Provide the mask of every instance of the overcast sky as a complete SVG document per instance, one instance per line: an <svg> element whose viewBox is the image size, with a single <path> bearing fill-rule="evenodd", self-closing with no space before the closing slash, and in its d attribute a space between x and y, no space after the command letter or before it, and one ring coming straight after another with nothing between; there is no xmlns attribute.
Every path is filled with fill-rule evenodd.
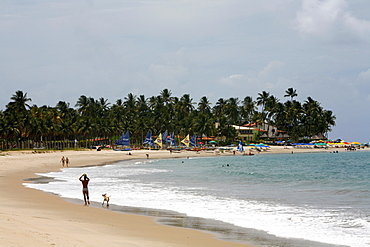
<svg viewBox="0 0 370 247"><path fill-rule="evenodd" d="M125 98L129 92L137 95L156 96L165 88L171 90L173 96L179 97L188 93L197 103L202 96L207 96L213 104L220 98L238 97L241 101L245 96L252 96L255 101L259 92L266 91L285 102L289 98L284 98L285 91L292 86L299 93L296 99L302 102L309 96L320 102L323 108L334 112L338 120L328 138L370 142L370 32L370 0L173 0L0 0L0 109L4 109L10 98L18 90L25 92L32 100L31 104L55 106L59 99L68 102L73 106L81 95L96 98L104 97L111 103Z"/></svg>

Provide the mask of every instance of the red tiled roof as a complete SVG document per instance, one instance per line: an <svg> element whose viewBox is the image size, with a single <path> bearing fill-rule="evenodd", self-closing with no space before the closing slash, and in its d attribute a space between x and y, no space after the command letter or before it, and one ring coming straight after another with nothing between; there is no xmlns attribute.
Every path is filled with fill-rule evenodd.
<svg viewBox="0 0 370 247"><path fill-rule="evenodd" d="M268 132L265 130L256 128L255 130L254 128L254 130L262 132Z"/></svg>
<svg viewBox="0 0 370 247"><path fill-rule="evenodd" d="M241 125L244 127L252 127L258 125L255 123L248 123L250 124Z"/></svg>

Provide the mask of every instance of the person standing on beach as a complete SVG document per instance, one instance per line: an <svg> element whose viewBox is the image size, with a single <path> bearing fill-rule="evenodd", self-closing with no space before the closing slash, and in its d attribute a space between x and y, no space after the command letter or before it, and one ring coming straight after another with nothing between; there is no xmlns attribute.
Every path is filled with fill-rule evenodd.
<svg viewBox="0 0 370 247"><path fill-rule="evenodd" d="M68 167L68 166L70 162L68 157L65 158L66 167Z"/></svg>
<svg viewBox="0 0 370 247"><path fill-rule="evenodd" d="M88 175L84 174L78 179L82 182L83 189L83 193L85 205L90 204L89 199L89 197L88 184L90 180L87 176ZM85 179L82 179L83 178Z"/></svg>
<svg viewBox="0 0 370 247"><path fill-rule="evenodd" d="M65 160L64 156L63 156L60 161L60 163L61 161L63 168L65 164Z"/></svg>

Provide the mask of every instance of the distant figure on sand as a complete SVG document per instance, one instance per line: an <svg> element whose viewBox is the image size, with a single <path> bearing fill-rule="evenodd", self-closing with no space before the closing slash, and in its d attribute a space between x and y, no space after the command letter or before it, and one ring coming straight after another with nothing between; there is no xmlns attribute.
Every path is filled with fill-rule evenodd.
<svg viewBox="0 0 370 247"><path fill-rule="evenodd" d="M149 154L146 154L147 159L149 159Z"/></svg>
<svg viewBox="0 0 370 247"><path fill-rule="evenodd" d="M84 174L78 179L82 182L83 188L83 193L85 205L90 204L89 199L89 197L88 184L90 180L87 176L88 175ZM83 178L85 179L82 179Z"/></svg>
<svg viewBox="0 0 370 247"><path fill-rule="evenodd" d="M61 161L63 168L65 164L65 160L64 156L63 156L60 161L60 163Z"/></svg>
<svg viewBox="0 0 370 247"><path fill-rule="evenodd" d="M66 156L65 161L66 167L68 167L70 163L68 156L67 158Z"/></svg>

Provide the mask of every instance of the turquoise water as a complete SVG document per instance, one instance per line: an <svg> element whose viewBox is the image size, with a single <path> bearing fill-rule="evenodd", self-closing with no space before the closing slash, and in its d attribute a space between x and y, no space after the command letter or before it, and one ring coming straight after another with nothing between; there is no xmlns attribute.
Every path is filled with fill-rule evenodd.
<svg viewBox="0 0 370 247"><path fill-rule="evenodd" d="M300 239L335 245L363 247L370 246L370 152L343 152L337 153L283 154L269 154L250 156L231 156L204 158L128 161L105 166L64 169L60 172L39 175L55 178L55 181L45 184L27 184L27 186L58 194L64 197L81 199L81 185L77 178L83 173L87 173L91 179L90 186L91 200L101 202L103 192L112 195L111 203L116 205L174 211L188 216L205 218L227 223L245 229L257 229L270 235L288 239ZM269 244L261 244L261 246L284 246ZM313 243L307 246L318 246Z"/></svg>

